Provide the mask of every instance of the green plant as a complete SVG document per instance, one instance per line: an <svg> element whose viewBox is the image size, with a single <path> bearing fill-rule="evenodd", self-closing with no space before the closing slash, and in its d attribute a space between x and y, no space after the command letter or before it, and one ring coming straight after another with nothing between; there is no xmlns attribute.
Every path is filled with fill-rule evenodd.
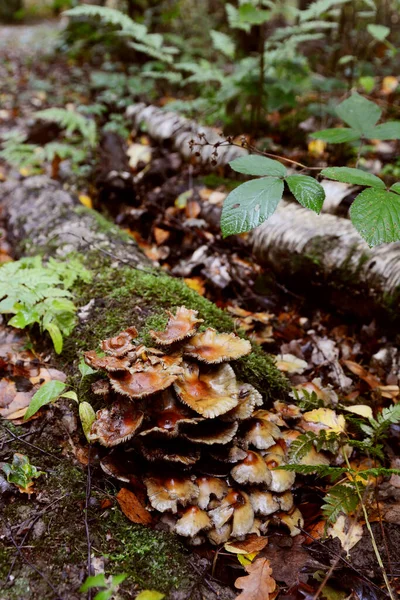
<svg viewBox="0 0 400 600"><path fill-rule="evenodd" d="M7 322L11 326L22 329L35 323L39 324L41 330L47 331L52 339L55 351L61 353L63 345L63 338L71 333L75 325L75 318L76 308L71 299L73 294L69 291L77 279L87 282L91 281L91 275L78 258L71 258L62 262L51 259L44 265L40 256L30 258L24 258L17 261L4 264L0 269L0 313L15 315Z"/></svg>
<svg viewBox="0 0 400 600"><path fill-rule="evenodd" d="M66 130L66 136L73 134L74 132L78 132L85 142L91 147L95 146L97 140L96 127L94 120L90 119L75 111L62 108L53 107L36 112L34 116L38 119L57 123L61 128Z"/></svg>
<svg viewBox="0 0 400 600"><path fill-rule="evenodd" d="M86 592L94 588L101 588L101 590L95 595L94 600L110 600L117 592L120 584L127 578L127 574L122 574L106 577L104 573L99 573L98 575L92 576L88 576L80 589L81 592Z"/></svg>
<svg viewBox="0 0 400 600"><path fill-rule="evenodd" d="M34 481L33 480L45 474L43 471L38 470L35 466L31 465L29 458L25 455L19 453L15 453L11 464L5 463L2 467L3 472L6 473L7 481L16 485L21 492L30 494L33 490Z"/></svg>

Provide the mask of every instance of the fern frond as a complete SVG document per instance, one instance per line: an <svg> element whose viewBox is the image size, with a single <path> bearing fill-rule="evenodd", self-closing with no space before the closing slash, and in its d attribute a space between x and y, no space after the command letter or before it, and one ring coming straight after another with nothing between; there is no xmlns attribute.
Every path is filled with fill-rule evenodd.
<svg viewBox="0 0 400 600"><path fill-rule="evenodd" d="M291 463L297 463L313 448L314 442L317 438L317 435L313 432L310 431L297 437L290 445L288 452L288 458Z"/></svg>
<svg viewBox="0 0 400 600"><path fill-rule="evenodd" d="M96 142L96 126L95 122L74 111L61 108L53 107L36 112L34 116L39 119L54 122L58 124L64 129L66 129L66 134L71 134L77 130L88 142L90 146L94 146Z"/></svg>
<svg viewBox="0 0 400 600"><path fill-rule="evenodd" d="M147 27L132 20L129 16L118 10L112 8L94 5L85 4L85 5L78 6L64 12L63 14L69 17L78 17L99 18L103 23L119 27L123 30L129 31L135 38L141 40L147 35Z"/></svg>
<svg viewBox="0 0 400 600"><path fill-rule="evenodd" d="M343 475L347 472L347 468L337 467L332 467L328 465L313 465L291 464L280 466L279 470L292 471L299 474L306 475L314 474L321 478L326 477L330 477L332 482L336 481Z"/></svg>
<svg viewBox="0 0 400 600"><path fill-rule="evenodd" d="M324 498L324 503L321 508L323 515L327 520L328 523L334 523L341 513L350 514L355 511L359 503L359 499L356 486L351 483L347 484L338 484L331 488Z"/></svg>

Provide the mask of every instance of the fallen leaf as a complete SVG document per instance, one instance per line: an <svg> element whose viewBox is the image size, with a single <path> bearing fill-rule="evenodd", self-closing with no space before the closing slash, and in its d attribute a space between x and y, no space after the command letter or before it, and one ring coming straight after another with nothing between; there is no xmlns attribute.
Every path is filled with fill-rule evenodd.
<svg viewBox="0 0 400 600"><path fill-rule="evenodd" d="M387 76L383 78L382 83L381 93L385 95L388 95L394 92L399 84L399 79L393 76Z"/></svg>
<svg viewBox="0 0 400 600"><path fill-rule="evenodd" d="M239 595L235 600L268 600L275 590L276 588L276 583L272 576L272 570L269 561L265 558L258 558L252 563L245 567L247 574L246 576L236 579L235 583L235 587L243 591Z"/></svg>
<svg viewBox="0 0 400 600"><path fill-rule="evenodd" d="M322 156L324 153L326 147L326 143L322 140L311 140L308 144L308 152L312 155L318 157Z"/></svg>
<svg viewBox="0 0 400 600"><path fill-rule="evenodd" d="M78 198L81 204L88 208L92 209L93 207L92 199L87 195L83 194L82 194L78 196Z"/></svg>
<svg viewBox="0 0 400 600"><path fill-rule="evenodd" d="M326 530L328 534L339 539L343 549L349 556L349 551L361 540L363 533L363 528L361 524L347 516L341 514L333 525Z"/></svg>
<svg viewBox="0 0 400 600"><path fill-rule="evenodd" d="M155 590L145 590L141 592L136 596L136 600L162 600L165 596L166 595L162 593Z"/></svg>
<svg viewBox="0 0 400 600"><path fill-rule="evenodd" d="M170 236L170 231L157 227L155 227L153 231L153 234L157 245L162 245Z"/></svg>
<svg viewBox="0 0 400 600"><path fill-rule="evenodd" d="M258 552L253 552L255 553L243 554L237 554L238 561L245 567L250 564L251 564L258 554Z"/></svg>
<svg viewBox="0 0 400 600"><path fill-rule="evenodd" d="M197 292L198 294L203 296L205 293L205 288L204 281L202 278L198 277L193 277L191 278L185 278L184 281L188 287L189 287Z"/></svg>
<svg viewBox="0 0 400 600"><path fill-rule="evenodd" d="M292 374L298 373L299 374L303 373L308 366L307 362L291 354L282 354L276 356L276 365L279 370L285 372Z"/></svg>
<svg viewBox="0 0 400 600"><path fill-rule="evenodd" d="M151 523L152 519L150 514L140 502L136 495L126 488L121 488L116 497L122 511L129 520L135 523L146 525Z"/></svg>
<svg viewBox="0 0 400 600"><path fill-rule="evenodd" d="M256 552L260 552L268 543L268 538L264 537L257 536L256 534L251 534L243 541L239 541L232 543L227 542L224 546L225 550L232 553L241 554L250 554Z"/></svg>
<svg viewBox="0 0 400 600"><path fill-rule="evenodd" d="M370 406L366 405L355 405L351 406L348 406L344 408L347 412L350 412L369 419L373 418L373 412Z"/></svg>
<svg viewBox="0 0 400 600"><path fill-rule="evenodd" d="M315 424L315 428L311 425L310 430L317 430L324 429L331 432L340 433L344 432L346 425L344 415L338 415L334 410L326 408L318 408L303 414L303 420L308 424Z"/></svg>

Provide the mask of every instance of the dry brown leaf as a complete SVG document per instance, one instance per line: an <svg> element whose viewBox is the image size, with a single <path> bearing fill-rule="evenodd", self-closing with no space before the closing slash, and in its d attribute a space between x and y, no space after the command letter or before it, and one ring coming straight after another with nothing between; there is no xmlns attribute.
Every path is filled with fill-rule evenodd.
<svg viewBox="0 0 400 600"><path fill-rule="evenodd" d="M353 361L349 360L344 360L343 362L347 367L350 371L359 377L364 381L373 389L380 390L382 396L386 398L393 399L399 395L400 389L397 385L382 385L381 381L377 377L370 373L363 367L357 363Z"/></svg>
<svg viewBox="0 0 400 600"><path fill-rule="evenodd" d="M146 525L151 523L152 519L150 514L140 502L135 494L126 488L121 488L116 497L122 511L129 520L135 523Z"/></svg>
<svg viewBox="0 0 400 600"><path fill-rule="evenodd" d="M243 541L236 541L232 543L226 543L224 547L226 551L236 554L247 554L260 552L268 543L268 538L259 536L255 534L251 534Z"/></svg>
<svg viewBox="0 0 400 600"><path fill-rule="evenodd" d="M161 245L165 242L167 241L170 236L170 231L168 231L164 229L156 227L154 227L153 232L154 237L157 244L157 245Z"/></svg>
<svg viewBox="0 0 400 600"><path fill-rule="evenodd" d="M235 587L242 590L242 591L236 600L269 600L276 588L276 583L272 576L272 570L269 561L265 558L259 558L245 568L248 574L246 576L238 578L235 582Z"/></svg>

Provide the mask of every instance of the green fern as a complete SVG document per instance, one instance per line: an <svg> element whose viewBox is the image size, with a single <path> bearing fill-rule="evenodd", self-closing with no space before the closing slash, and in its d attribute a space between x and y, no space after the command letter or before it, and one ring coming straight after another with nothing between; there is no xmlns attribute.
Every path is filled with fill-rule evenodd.
<svg viewBox="0 0 400 600"><path fill-rule="evenodd" d="M323 400L318 397L315 391L310 392L306 389L296 390L298 389L293 388L290 395L294 397L298 406L303 409L309 411L315 409L320 408L325 406Z"/></svg>
<svg viewBox="0 0 400 600"><path fill-rule="evenodd" d="M334 467L327 465L312 465L294 464L294 463L278 467L280 471L281 470L290 471L300 474L304 475L308 475L313 474L320 478L329 477L333 483L334 482L347 473L347 469L342 467Z"/></svg>
<svg viewBox="0 0 400 600"><path fill-rule="evenodd" d="M336 453L341 442L342 441L339 435L333 432L326 432L325 430L321 430L318 434L310 431L300 435L291 443L288 453L288 456L291 463L298 463L311 449L314 446L318 452L324 450L332 453Z"/></svg>
<svg viewBox="0 0 400 600"><path fill-rule="evenodd" d="M101 6L84 4L86 5L78 6L64 12L63 14L69 17L78 17L99 18L104 24L112 25L131 32L134 37L140 40L144 39L147 33L147 27L141 24L134 22L129 16L118 10Z"/></svg>
<svg viewBox="0 0 400 600"><path fill-rule="evenodd" d="M47 264L43 266L41 256L26 258L17 261L4 264L0 269L0 312L4 314L14 314L7 324L17 328L24 328L35 323L50 334L56 352L61 353L63 345L63 337L71 333L75 325L75 316L76 308L71 299L72 295L69 290L77 279L87 282L91 280L91 275L78 258L72 258L64 262L57 261L50 259Z"/></svg>
<svg viewBox="0 0 400 600"><path fill-rule="evenodd" d="M50 108L34 113L36 118L57 123L61 128L66 129L66 134L69 135L77 131L88 143L92 148L96 143L97 138L96 129L96 125L94 121L85 117L77 112L61 108Z"/></svg>
<svg viewBox="0 0 400 600"><path fill-rule="evenodd" d="M324 503L321 508L323 516L327 519L327 524L335 523L341 513L350 514L356 511L359 501L356 486L350 482L345 484L338 484L331 488L324 498Z"/></svg>

